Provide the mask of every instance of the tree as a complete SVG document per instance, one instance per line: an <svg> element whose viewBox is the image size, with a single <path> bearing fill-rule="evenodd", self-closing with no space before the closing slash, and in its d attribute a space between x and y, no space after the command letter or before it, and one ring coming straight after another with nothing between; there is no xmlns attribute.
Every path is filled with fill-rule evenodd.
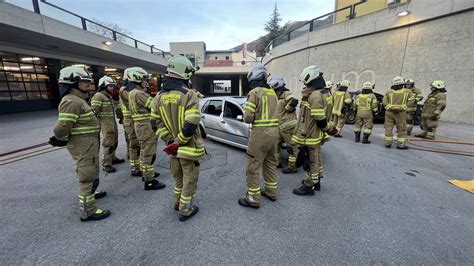
<svg viewBox="0 0 474 266"><path fill-rule="evenodd" d="M127 43L128 38L123 35L132 36L133 36L132 32L122 28L118 24L109 22L101 21L99 19L93 18L91 19L96 23L88 23L87 27L88 31L90 31L108 38L113 39L113 32L106 28L109 28L121 34L116 34L116 38L118 42ZM104 26L106 27L101 27Z"/></svg>
<svg viewBox="0 0 474 266"><path fill-rule="evenodd" d="M270 42L272 40L282 34L282 28L280 25L280 23L282 19L278 11L277 4L275 3L274 9L272 14L270 17L269 22L268 20L265 24L264 30L268 33L267 34L259 38L259 41L256 47L256 51L258 57L264 55L264 50L266 47Z"/></svg>

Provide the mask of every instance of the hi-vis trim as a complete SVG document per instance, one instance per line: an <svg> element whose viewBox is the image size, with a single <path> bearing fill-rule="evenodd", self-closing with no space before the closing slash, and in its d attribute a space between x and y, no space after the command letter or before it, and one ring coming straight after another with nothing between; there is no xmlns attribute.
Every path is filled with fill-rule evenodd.
<svg viewBox="0 0 474 266"><path fill-rule="evenodd" d="M304 139L297 137L299 136L293 135L291 140L298 144L303 145L316 145L320 143L322 139L322 137L316 138L308 138Z"/></svg>
<svg viewBox="0 0 474 266"><path fill-rule="evenodd" d="M251 195L260 195L260 187L256 187L258 188L248 188L248 194Z"/></svg>
<svg viewBox="0 0 474 266"><path fill-rule="evenodd" d="M187 120L191 118L199 118L201 117L199 109L190 109L185 112L185 118L183 119Z"/></svg>
<svg viewBox="0 0 474 266"><path fill-rule="evenodd" d="M169 119L166 113L166 111L163 105L162 107L161 105L160 109L160 113L163 118L164 123L169 132L172 132L172 127Z"/></svg>
<svg viewBox="0 0 474 266"><path fill-rule="evenodd" d="M59 116L58 121L69 121L76 122L76 121L79 117L78 115L71 113L59 113Z"/></svg>
<svg viewBox="0 0 474 266"><path fill-rule="evenodd" d="M85 134L96 133L100 132L100 126L82 126L80 127L76 127L71 129L71 135L80 135Z"/></svg>
<svg viewBox="0 0 474 266"><path fill-rule="evenodd" d="M252 112L255 112L256 111L255 107L256 109L256 105L253 103L249 101L247 101L243 106L243 108L248 110Z"/></svg>
<svg viewBox="0 0 474 266"><path fill-rule="evenodd" d="M80 121L87 121L92 119L95 118L95 115L93 111L90 111L90 112L83 114L81 114L77 120Z"/></svg>
<svg viewBox="0 0 474 266"><path fill-rule="evenodd" d="M179 147L178 150L178 154L182 154L191 156L195 157L199 157L205 154L205 149L203 148L195 148L189 147L183 146L185 147Z"/></svg>

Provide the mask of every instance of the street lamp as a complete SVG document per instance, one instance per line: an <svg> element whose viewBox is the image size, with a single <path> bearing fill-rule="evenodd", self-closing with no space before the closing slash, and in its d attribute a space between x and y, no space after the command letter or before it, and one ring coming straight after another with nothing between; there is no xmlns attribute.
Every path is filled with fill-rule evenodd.
<svg viewBox="0 0 474 266"><path fill-rule="evenodd" d="M399 17L401 17L409 15L410 11L409 10L405 10L400 12L396 15Z"/></svg>

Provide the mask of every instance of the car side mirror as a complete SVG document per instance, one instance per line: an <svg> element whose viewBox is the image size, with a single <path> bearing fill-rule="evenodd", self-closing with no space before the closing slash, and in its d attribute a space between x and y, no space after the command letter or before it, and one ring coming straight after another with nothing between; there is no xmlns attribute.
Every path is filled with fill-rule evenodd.
<svg viewBox="0 0 474 266"><path fill-rule="evenodd" d="M238 119L236 120L243 121L243 116L242 115L239 115L235 118Z"/></svg>

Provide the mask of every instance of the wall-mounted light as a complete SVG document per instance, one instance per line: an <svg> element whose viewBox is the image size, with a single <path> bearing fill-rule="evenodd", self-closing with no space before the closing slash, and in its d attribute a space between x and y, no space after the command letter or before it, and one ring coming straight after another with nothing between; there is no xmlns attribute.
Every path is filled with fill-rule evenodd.
<svg viewBox="0 0 474 266"><path fill-rule="evenodd" d="M108 46L112 45L112 42L110 41L105 41L102 43Z"/></svg>
<svg viewBox="0 0 474 266"><path fill-rule="evenodd" d="M118 70L115 68L105 68L105 71L108 72L112 72Z"/></svg>
<svg viewBox="0 0 474 266"><path fill-rule="evenodd" d="M405 10L400 12L396 15L399 17L401 17L409 15L410 11L409 10Z"/></svg>

